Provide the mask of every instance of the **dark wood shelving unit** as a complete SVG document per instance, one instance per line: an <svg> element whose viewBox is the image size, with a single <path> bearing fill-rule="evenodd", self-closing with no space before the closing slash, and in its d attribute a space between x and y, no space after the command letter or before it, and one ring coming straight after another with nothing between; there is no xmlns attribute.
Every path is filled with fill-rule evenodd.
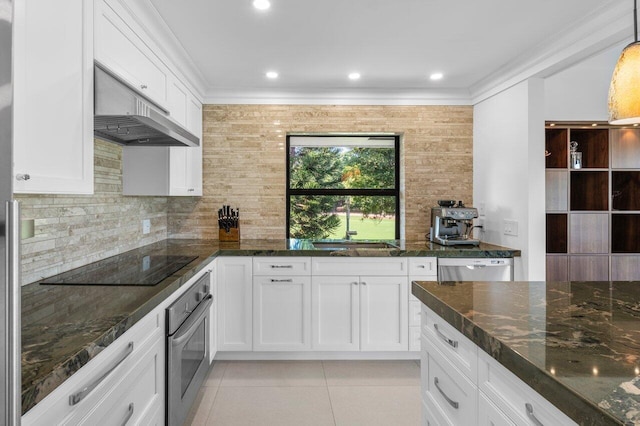
<svg viewBox="0 0 640 426"><path fill-rule="evenodd" d="M612 214L612 240L611 249L612 253L640 253L640 238L637 237L640 235L640 214Z"/></svg>
<svg viewBox="0 0 640 426"><path fill-rule="evenodd" d="M547 213L546 218L546 253L562 253L566 254L568 250L568 235L567 231L568 227L568 214Z"/></svg>
<svg viewBox="0 0 640 426"><path fill-rule="evenodd" d="M583 171L572 171L570 177L570 211L604 211L608 210L608 171Z"/></svg>
<svg viewBox="0 0 640 426"><path fill-rule="evenodd" d="M577 151L582 153L582 168L609 168L609 129L570 129L570 141L574 141L578 143Z"/></svg>
<svg viewBox="0 0 640 426"><path fill-rule="evenodd" d="M619 211L640 210L640 171L612 171L612 210Z"/></svg>
<svg viewBox="0 0 640 426"><path fill-rule="evenodd" d="M568 164L568 147L567 143L568 133L568 129L562 129L548 129L546 133L545 142L545 149L550 155L546 156L545 160L546 168L567 168Z"/></svg>
<svg viewBox="0 0 640 426"><path fill-rule="evenodd" d="M584 281L599 280L640 281L640 128L591 128L589 123L569 123L547 128L545 146L553 154L546 157L546 231L547 279ZM571 141L578 142L577 151L582 153L582 169L572 169L568 161ZM555 152L561 153L553 159Z"/></svg>

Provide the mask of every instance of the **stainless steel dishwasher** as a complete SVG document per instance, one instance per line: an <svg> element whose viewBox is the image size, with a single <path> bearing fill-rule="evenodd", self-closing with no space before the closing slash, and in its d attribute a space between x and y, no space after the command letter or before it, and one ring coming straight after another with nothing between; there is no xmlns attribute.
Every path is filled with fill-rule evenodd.
<svg viewBox="0 0 640 426"><path fill-rule="evenodd" d="M513 281L513 258L440 258L438 261L438 281Z"/></svg>

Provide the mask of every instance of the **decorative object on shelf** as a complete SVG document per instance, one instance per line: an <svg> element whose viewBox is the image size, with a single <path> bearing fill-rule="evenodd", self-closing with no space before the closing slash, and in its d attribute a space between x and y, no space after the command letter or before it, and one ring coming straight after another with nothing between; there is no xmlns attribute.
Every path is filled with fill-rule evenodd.
<svg viewBox="0 0 640 426"><path fill-rule="evenodd" d="M223 205L223 207L218 210L219 236L219 241L224 242L238 242L240 239L239 214L239 208L233 209L227 205Z"/></svg>
<svg viewBox="0 0 640 426"><path fill-rule="evenodd" d="M634 41L624 48L619 58L613 73L610 86L609 93L608 107L609 111L609 123L614 124L631 124L640 123L640 71L640 43L638 39L637 10L637 0L634 0Z"/></svg>
<svg viewBox="0 0 640 426"><path fill-rule="evenodd" d="M550 151L546 150L545 151L545 157L548 157L552 155Z"/></svg>
<svg viewBox="0 0 640 426"><path fill-rule="evenodd" d="M578 144L576 141L571 141L570 144L570 165L571 169L581 169L582 167L582 152L577 152Z"/></svg>

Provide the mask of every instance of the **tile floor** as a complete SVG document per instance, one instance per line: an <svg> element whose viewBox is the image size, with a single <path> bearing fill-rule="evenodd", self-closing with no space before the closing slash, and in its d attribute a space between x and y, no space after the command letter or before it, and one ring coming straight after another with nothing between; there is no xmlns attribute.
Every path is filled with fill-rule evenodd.
<svg viewBox="0 0 640 426"><path fill-rule="evenodd" d="M374 425L415 426L420 424L420 374L418 361L216 361L209 373L185 424L194 426L289 425L329 425L342 426Z"/></svg>

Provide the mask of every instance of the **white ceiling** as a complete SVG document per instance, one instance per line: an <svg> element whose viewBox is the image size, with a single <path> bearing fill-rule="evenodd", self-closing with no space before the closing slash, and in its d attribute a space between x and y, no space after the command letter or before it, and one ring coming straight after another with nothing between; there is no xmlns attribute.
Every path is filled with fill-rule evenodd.
<svg viewBox="0 0 640 426"><path fill-rule="evenodd" d="M254 93L343 91L353 93L421 92L466 94L517 61L526 61L528 53L549 46L568 32L595 19L620 0L457 0L271 0L272 6L266 12L252 8L252 0L149 0L199 72L209 93ZM441 71L446 76L438 82L429 81L429 73ZM279 72L279 79L269 81L264 75L269 69ZM346 75L357 70L363 78L351 82ZM629 21L633 4L629 0Z"/></svg>

